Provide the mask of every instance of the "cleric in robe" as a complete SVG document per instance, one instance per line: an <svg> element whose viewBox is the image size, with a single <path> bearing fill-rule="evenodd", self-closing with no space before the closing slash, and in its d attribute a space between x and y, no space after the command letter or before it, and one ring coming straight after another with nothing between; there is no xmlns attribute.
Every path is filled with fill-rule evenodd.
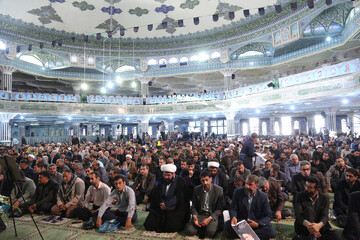
<svg viewBox="0 0 360 240"><path fill-rule="evenodd" d="M189 202L185 201L184 190L186 185L181 177L175 175L176 167L174 164L166 164L161 166L161 170L163 173L163 179L154 188L149 199L151 204L150 212L145 221L144 226L146 230L160 232L178 232L182 231L189 220Z"/></svg>

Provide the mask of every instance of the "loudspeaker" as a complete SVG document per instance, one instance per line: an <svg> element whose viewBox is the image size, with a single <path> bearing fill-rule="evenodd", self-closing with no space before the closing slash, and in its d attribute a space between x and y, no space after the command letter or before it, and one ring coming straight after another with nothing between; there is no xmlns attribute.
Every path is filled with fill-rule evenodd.
<svg viewBox="0 0 360 240"><path fill-rule="evenodd" d="M324 118L326 118L326 116L325 112L321 112L321 116Z"/></svg>
<svg viewBox="0 0 360 240"><path fill-rule="evenodd" d="M79 127L82 128L84 127L83 123L80 123Z"/></svg>
<svg viewBox="0 0 360 240"><path fill-rule="evenodd" d="M152 86L153 82L151 81L149 81L148 84L148 86Z"/></svg>
<svg viewBox="0 0 360 240"><path fill-rule="evenodd" d="M117 125L117 129L120 129L120 125Z"/></svg>
<svg viewBox="0 0 360 240"><path fill-rule="evenodd" d="M232 79L235 79L235 74L233 74L231 75Z"/></svg>

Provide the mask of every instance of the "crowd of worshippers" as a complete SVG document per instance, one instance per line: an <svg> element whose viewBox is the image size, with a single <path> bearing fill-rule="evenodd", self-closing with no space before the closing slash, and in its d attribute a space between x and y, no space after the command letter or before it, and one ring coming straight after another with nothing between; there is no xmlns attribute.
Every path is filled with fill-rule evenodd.
<svg viewBox="0 0 360 240"><path fill-rule="evenodd" d="M329 216L336 218L336 223L344 229L343 234L346 239L360 239L360 183L358 179L360 171L360 152L358 139L344 136L325 140L320 136L259 137L254 133L249 137L239 137L232 140L220 139L211 137L199 140L158 142L154 140L146 145L131 142L113 141L81 144L63 143L54 144L42 143L35 146L22 145L17 149L10 147L1 147L2 155L14 156L23 180L18 182L25 198L20 197L19 191L1 174L0 179L3 186L1 194L11 196L14 209L10 215L19 216L25 213L49 214L84 220L83 229L99 228L106 221L116 219L126 228L132 227L137 218L137 208L140 203L148 213L144 226L146 230L160 232L185 232L188 236L196 235L213 237L221 231L225 231L229 237L238 237L231 226L244 219L261 239L275 238L276 233L270 221L280 221L287 217L294 217L295 239L341 239L339 231L334 231L329 224ZM331 209L328 192L334 193L334 202ZM289 201L293 208L285 208L285 201ZM228 218L223 216L227 210Z"/></svg>

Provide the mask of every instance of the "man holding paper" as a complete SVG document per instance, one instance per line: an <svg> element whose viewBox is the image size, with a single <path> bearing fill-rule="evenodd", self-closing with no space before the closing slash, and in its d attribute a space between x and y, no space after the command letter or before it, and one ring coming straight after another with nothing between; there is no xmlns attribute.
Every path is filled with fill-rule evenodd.
<svg viewBox="0 0 360 240"><path fill-rule="evenodd" d="M230 219L225 224L225 228L228 233L229 237L237 237L237 236L231 225L235 225L242 220L246 220L247 222L261 240L269 239L275 237L276 233L272 227L270 223L272 219L272 212L266 194L261 191L257 189L259 180L257 176L251 175L246 178L245 186L235 190L229 212L230 214Z"/></svg>

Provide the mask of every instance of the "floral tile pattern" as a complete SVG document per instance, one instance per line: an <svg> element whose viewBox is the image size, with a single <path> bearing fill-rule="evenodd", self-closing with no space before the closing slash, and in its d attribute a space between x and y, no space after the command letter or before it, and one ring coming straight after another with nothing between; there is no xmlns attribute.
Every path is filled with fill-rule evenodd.
<svg viewBox="0 0 360 240"><path fill-rule="evenodd" d="M113 18L112 23L113 29L109 29L112 27L110 25L111 19L107 19L104 23L99 24L96 28L99 29L105 29L106 31L110 31L117 28L122 29L123 29L125 28L114 19Z"/></svg>
<svg viewBox="0 0 360 240"><path fill-rule="evenodd" d="M82 11L90 10L91 11L95 9L94 5L89 4L85 1L80 2L76 1L72 3L74 7L75 7L79 8Z"/></svg>
<svg viewBox="0 0 360 240"><path fill-rule="evenodd" d="M115 8L114 6L111 6L107 7L103 7L101 10L102 12L107 13L111 15L118 14L119 14L123 11L119 8Z"/></svg>
<svg viewBox="0 0 360 240"><path fill-rule="evenodd" d="M170 11L174 11L175 8L174 7L170 5L168 6L164 4L163 4L159 7L155 8L155 11L158 13L162 13L166 14L170 12Z"/></svg>
<svg viewBox="0 0 360 240"><path fill-rule="evenodd" d="M176 30L177 27L179 27L178 22L172 18L168 17L167 17L162 20L162 23L167 23L167 25L165 29L167 33L173 34ZM157 30L159 30L164 29L162 24L159 24L156 29Z"/></svg>
<svg viewBox="0 0 360 240"><path fill-rule="evenodd" d="M185 2L180 4L180 6L182 9L186 9L186 8L190 9L194 9L195 7L195 6L199 5L200 1L198 0L186 0Z"/></svg>
<svg viewBox="0 0 360 240"><path fill-rule="evenodd" d="M128 10L130 11L128 12L133 15L135 15L139 17L145 14L148 14L149 12L149 10L140 8L141 7L137 7L133 9Z"/></svg>
<svg viewBox="0 0 360 240"><path fill-rule="evenodd" d="M33 14L39 16L39 21L43 24L48 24L52 22L53 21L63 22L63 21L60 16L56 13L55 9L50 5L49 6L45 6L35 9L28 11L28 13Z"/></svg>
<svg viewBox="0 0 360 240"><path fill-rule="evenodd" d="M232 20L229 17L229 12L235 12L242 9L243 8L235 5L231 5L228 3L219 2L219 4L215 13L219 15L219 17L223 17L228 20Z"/></svg>

